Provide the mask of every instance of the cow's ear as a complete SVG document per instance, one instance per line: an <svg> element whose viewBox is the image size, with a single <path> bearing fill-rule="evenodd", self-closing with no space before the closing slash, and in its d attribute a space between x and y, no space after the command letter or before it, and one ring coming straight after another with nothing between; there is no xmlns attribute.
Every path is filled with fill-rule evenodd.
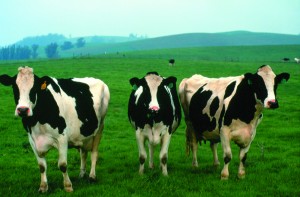
<svg viewBox="0 0 300 197"><path fill-rule="evenodd" d="M282 73L278 75L277 75L275 79L276 83L279 84L284 83L288 81L290 77L290 74L288 73Z"/></svg>
<svg viewBox="0 0 300 197"><path fill-rule="evenodd" d="M138 86L139 79L136 77L132 78L129 80L129 81L133 89L133 90L137 90Z"/></svg>
<svg viewBox="0 0 300 197"><path fill-rule="evenodd" d="M170 77L169 77L165 79L165 83L170 89L177 86L176 85L177 78L172 76Z"/></svg>
<svg viewBox="0 0 300 197"><path fill-rule="evenodd" d="M247 81L248 85L252 85L254 80L254 75L251 73L247 73L245 74L244 75L244 76Z"/></svg>
<svg viewBox="0 0 300 197"><path fill-rule="evenodd" d="M13 84L14 82L15 84L15 77L11 77L5 74L4 75L0 75L0 83L6 86L9 86Z"/></svg>

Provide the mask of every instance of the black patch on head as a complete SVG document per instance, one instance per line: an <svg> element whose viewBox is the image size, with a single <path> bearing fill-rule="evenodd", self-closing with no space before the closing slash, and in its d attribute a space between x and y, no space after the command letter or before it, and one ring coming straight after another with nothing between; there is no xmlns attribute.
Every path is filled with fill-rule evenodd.
<svg viewBox="0 0 300 197"><path fill-rule="evenodd" d="M224 100L232 94L234 90L236 83L236 81L235 81L231 83L226 87L224 98Z"/></svg>
<svg viewBox="0 0 300 197"><path fill-rule="evenodd" d="M138 79L137 77L130 79L130 82L133 87L133 89L130 95L128 105L128 115L129 121L135 123L135 127L144 128L145 125L148 124L152 127L156 123L158 123L162 121L164 125L169 126L169 133L171 133L173 129L172 126L173 121L176 120L179 126L181 118L181 110L176 88L176 77L170 77L162 80L161 84L158 86L157 95L157 100L159 104L160 108L157 112L151 112L148 108L151 101L151 95L150 90L146 81L145 78ZM137 98L135 95L137 89L142 86L143 87L143 91L140 96L138 100L137 104L135 104ZM166 89L167 86L170 90L175 108L175 113L173 116L173 111L172 102L169 94ZM149 73L157 75L159 74L155 72Z"/></svg>
<svg viewBox="0 0 300 197"><path fill-rule="evenodd" d="M196 93L192 96L189 108L189 113L190 119L192 123L196 133L196 136L197 140L201 140L201 134L205 131L213 131L216 127L216 119L215 117L211 120L208 114L203 114L203 110L207 104L212 95L212 91L208 90L207 91L203 91L203 90L206 85L205 83L205 85L198 89ZM217 98L216 100L212 102L217 103ZM213 111L215 110L214 108Z"/></svg>
<svg viewBox="0 0 300 197"><path fill-rule="evenodd" d="M153 71L152 72L148 72L146 75L154 74L155 75L159 76L159 74L157 72Z"/></svg>
<svg viewBox="0 0 300 197"><path fill-rule="evenodd" d="M74 98L76 104L75 108L78 115L78 117L83 124L80 129L80 133L84 136L86 137L92 135L95 130L97 129L98 125L98 121L93 105L92 95L87 84L79 82L74 81L71 79L58 79L58 83L62 90L69 96Z"/></svg>
<svg viewBox="0 0 300 197"><path fill-rule="evenodd" d="M27 117L22 118L23 125L27 132L31 132L31 128L39 122L40 124L44 124L48 123L53 129L56 129L56 127L61 135L66 127L66 123L63 117L59 116L59 108L52 94L47 90L41 90L41 85L40 80L36 75L34 78L34 85L30 92L30 97L35 100L35 96L36 98L36 105L33 109L33 116ZM52 79L48 77L48 80L49 84L55 84L55 83Z"/></svg>
<svg viewBox="0 0 300 197"><path fill-rule="evenodd" d="M218 109L219 107L219 99L217 95L213 100L210 106L210 116L212 116L213 117Z"/></svg>

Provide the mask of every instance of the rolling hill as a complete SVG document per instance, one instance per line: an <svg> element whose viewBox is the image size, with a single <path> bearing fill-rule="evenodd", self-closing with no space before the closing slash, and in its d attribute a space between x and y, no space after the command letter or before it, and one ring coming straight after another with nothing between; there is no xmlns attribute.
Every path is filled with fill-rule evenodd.
<svg viewBox="0 0 300 197"><path fill-rule="evenodd" d="M155 49L182 48L196 47L219 46L247 46L270 45L300 45L300 35L272 34L274 33L257 33L242 31L237 31L235 32L213 33L194 33L174 35L138 40L136 41L112 43L87 43L84 48L75 48L68 51L64 51L63 57L70 56L73 54L87 54L91 55L107 53L112 53L130 51L152 50Z"/></svg>
<svg viewBox="0 0 300 197"><path fill-rule="evenodd" d="M132 51L140 51L147 50L181 48L217 46L245 46L290 45L300 45L300 35L279 34L273 33L261 33L245 31L232 31L234 32L211 33L192 33L173 35L158 37L154 38L136 37L99 36L84 37L86 44L83 48L74 48L67 50L61 50L59 47L59 57L90 56L111 53L122 53ZM24 38L22 41L17 42L16 45L26 45L39 44L39 58L43 58L46 57L44 47L47 43L47 36L39 36L35 37ZM49 34L48 41L57 42L59 46L65 41L76 42L76 38L67 38L62 35L54 34Z"/></svg>

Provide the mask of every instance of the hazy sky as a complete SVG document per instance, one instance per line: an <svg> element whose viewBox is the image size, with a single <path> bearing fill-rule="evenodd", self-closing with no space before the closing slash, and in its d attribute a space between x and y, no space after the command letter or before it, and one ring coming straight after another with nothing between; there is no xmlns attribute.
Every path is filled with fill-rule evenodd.
<svg viewBox="0 0 300 197"><path fill-rule="evenodd" d="M62 34L68 37L91 36L96 35L127 36L131 33L153 37L175 34L201 32L221 32L239 30L244 30L258 32L269 32L291 34L300 34L300 0L1 0L0 5L0 46L8 45L20 40L25 37L30 36L46 35L49 33L55 33Z"/></svg>

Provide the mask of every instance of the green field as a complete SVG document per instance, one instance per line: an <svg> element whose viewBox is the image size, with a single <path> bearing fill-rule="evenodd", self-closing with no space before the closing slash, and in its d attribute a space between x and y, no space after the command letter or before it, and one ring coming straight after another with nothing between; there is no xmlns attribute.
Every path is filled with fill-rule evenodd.
<svg viewBox="0 0 300 197"><path fill-rule="evenodd" d="M268 48L276 54L271 56L260 51L266 50L259 47L254 48L232 47L215 50L208 49L207 55L208 59L197 58L196 54L203 55L205 48L163 50L105 55L87 58L10 62L0 62L0 74L16 75L18 66L25 65L33 67L36 75L41 76L48 75L59 78L82 77L88 76L102 79L110 87L111 99L106 119L103 137L99 147L100 156L96 170L98 182L91 183L86 179L79 179L80 158L77 149L70 149L68 155L68 172L74 188L73 196L243 196L300 196L300 109L298 105L300 96L300 65L293 62L284 63L279 60L283 57L299 53L299 46L281 47L282 57L280 55L280 47ZM148 71L156 71L161 75L167 77L172 75L177 77L177 87L182 79L197 73L211 77L215 77L240 75L249 72L254 73L261 64L269 64L273 69L275 73L289 72L291 77L288 83L280 85L277 92L280 107L275 110L265 110L263 122L258 127L256 136L248 154L246 165L246 178L242 180L237 179L238 161L238 147L232 143L233 158L229 167L230 176L228 181L220 181L220 173L223 165L221 145L218 149L221 166L217 169L213 168L212 154L208 144L203 144L199 148L198 155L199 169L192 169L192 157L185 154L185 125L183 121L172 137L169 152L168 168L169 176L163 177L159 168L159 161L158 157L159 147L156 148L154 160L156 168L151 171L146 163L144 176L140 176L138 172L139 165L138 152L134 130L127 119L127 104L131 88L128 80L132 77L143 77ZM0 144L0 196L37 196L40 180L39 168L28 141L27 135L21 123L21 119L14 117L14 104L12 88L0 85L0 131L1 135ZM47 154L49 196L68 196L63 189L62 175L57 166L57 151L53 149ZM225 57L227 53L233 56L243 56L237 61L227 61L219 56ZM167 59L175 56L176 62L175 67L169 67Z"/></svg>

